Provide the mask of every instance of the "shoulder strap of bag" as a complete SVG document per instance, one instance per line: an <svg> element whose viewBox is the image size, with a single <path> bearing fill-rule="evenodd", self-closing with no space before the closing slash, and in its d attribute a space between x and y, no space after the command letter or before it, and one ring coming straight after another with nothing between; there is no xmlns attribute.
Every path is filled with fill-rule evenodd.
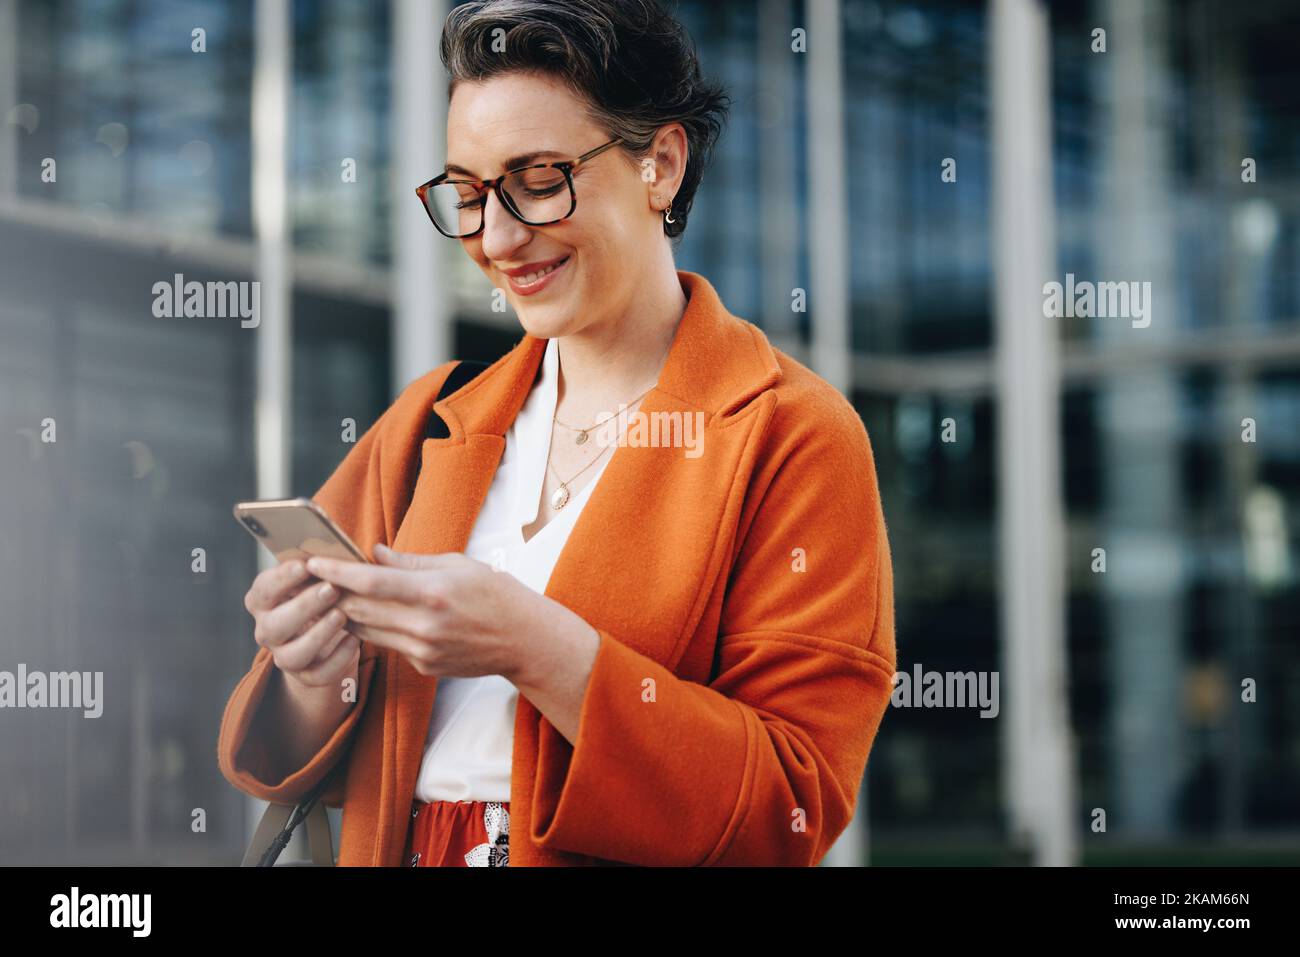
<svg viewBox="0 0 1300 957"><path fill-rule="evenodd" d="M440 401L462 388L488 367L489 363L472 360L461 360L452 369L440 388L434 401ZM438 439L450 437L450 431L446 423L436 411L430 408L426 422L423 439ZM417 448L409 488L412 497L421 471L423 457L421 450ZM411 505L408 499L407 508Z"/></svg>
<svg viewBox="0 0 1300 957"><path fill-rule="evenodd" d="M461 360L451 371L440 388L435 401L440 401L462 388L488 367L489 363L472 360ZM432 408L429 414L424 438L447 438L450 432L445 422Z"/></svg>
<svg viewBox="0 0 1300 957"><path fill-rule="evenodd" d="M325 805L319 802L333 775L333 771L296 805L270 803L265 810L240 866L273 866L299 824L306 820L308 845L313 866L334 866L333 841ZM451 371L440 388L435 401L440 401L472 381L489 363L472 360L461 360ZM431 409L426 425L424 438L445 438L451 434L442 418ZM422 457L418 453L415 457L417 479Z"/></svg>
<svg viewBox="0 0 1300 957"><path fill-rule="evenodd" d="M308 848L313 866L334 867L333 840L325 805L318 800L326 783L322 783L307 798L295 805L270 803L265 810L240 866L273 867L280 854L289 842L297 825L306 819Z"/></svg>

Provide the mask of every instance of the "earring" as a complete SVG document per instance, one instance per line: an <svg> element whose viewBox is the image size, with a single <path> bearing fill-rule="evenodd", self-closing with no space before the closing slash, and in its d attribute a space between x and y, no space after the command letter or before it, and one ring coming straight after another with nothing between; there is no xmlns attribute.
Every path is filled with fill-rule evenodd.
<svg viewBox="0 0 1300 957"><path fill-rule="evenodd" d="M664 222L670 224L675 222L671 215L671 202L668 207L664 211Z"/></svg>

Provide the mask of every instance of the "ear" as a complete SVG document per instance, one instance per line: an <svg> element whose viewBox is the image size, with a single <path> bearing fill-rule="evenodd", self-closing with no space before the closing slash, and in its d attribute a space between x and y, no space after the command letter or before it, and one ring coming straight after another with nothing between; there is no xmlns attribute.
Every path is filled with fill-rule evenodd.
<svg viewBox="0 0 1300 957"><path fill-rule="evenodd" d="M646 184L648 200L652 209L657 213L665 210L679 190L685 174L689 151L685 129L679 122L666 125L657 132L651 144L649 153L641 159L641 177Z"/></svg>

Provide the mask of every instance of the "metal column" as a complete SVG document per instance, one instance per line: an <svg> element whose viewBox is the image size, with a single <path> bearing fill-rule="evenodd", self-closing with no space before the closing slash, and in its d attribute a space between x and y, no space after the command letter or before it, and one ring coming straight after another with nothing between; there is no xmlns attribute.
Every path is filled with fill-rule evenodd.
<svg viewBox="0 0 1300 957"><path fill-rule="evenodd" d="M259 323L252 332L256 337L256 379L255 418L257 495L261 498L287 497L291 488L292 306L292 235L289 220L289 154L288 139L292 76L292 28L290 0L257 0L255 7L252 95L252 214L256 253L255 278L260 284ZM249 797L249 838L266 803ZM258 549L259 568L273 563L264 549Z"/></svg>
<svg viewBox="0 0 1300 957"><path fill-rule="evenodd" d="M788 0L761 0L758 13L758 63L759 105L757 119L760 148L757 160L762 201L760 210L761 316L764 331L777 347L799 356L802 352L796 316L791 309L791 296L798 283L798 240L799 218L796 190L795 64L791 46L791 12Z"/></svg>
<svg viewBox="0 0 1300 957"><path fill-rule="evenodd" d="M460 254L459 246L439 236L419 206L414 189L437 173L445 158L446 82L438 51L442 25L448 12L447 0L392 0L392 76L393 128L390 195L392 204L391 227L393 255L392 372L394 394L437 365L450 359L454 345L452 325L454 290L448 266L452 254Z"/></svg>
<svg viewBox="0 0 1300 957"><path fill-rule="evenodd" d="M808 230L810 279L809 302L811 321L811 368L845 394L851 387L851 333L849 319L850 281L848 271L849 231L843 198L846 194L843 76L842 67L842 13L840 0L807 0L806 104L808 123L808 190L813 227Z"/></svg>
<svg viewBox="0 0 1300 957"><path fill-rule="evenodd" d="M1184 772L1180 722L1171 718L1182 709L1184 537L1178 442L1172 427L1179 419L1179 390L1171 369L1152 368L1141 375L1115 375L1099 384L1097 402L1104 458L1107 462L1101 526L1110 561L1101 583L1105 591L1111 712L1109 716L1112 809L1108 831L1156 841L1171 834ZM1179 314L1174 242L1175 223L1170 184L1174 176L1173 127L1164 86L1168 70L1168 5L1161 0L1141 4L1104 0L1097 12L1116 40L1097 64L1098 95L1106 122L1099 127L1102 207L1093 233L1101 279L1151 282L1150 326L1136 329L1125 320L1097 320L1096 338L1117 347L1173 341Z"/></svg>
<svg viewBox="0 0 1300 957"><path fill-rule="evenodd" d="M806 10L807 50L805 56L808 163L810 289L808 295L811 323L810 368L846 395L851 387L851 337L849 321L848 224L841 197L846 196L843 75L842 68L842 12L840 0L809 0ZM867 863L866 785L862 782L856 815L823 859L826 866L860 866Z"/></svg>
<svg viewBox="0 0 1300 957"><path fill-rule="evenodd" d="M1058 327L1043 315L1042 285L1055 273L1055 234L1051 156L1050 89L1046 11L1039 0L993 0L989 28L993 150L993 234L995 261L996 374L998 382L999 500L1004 702L1002 712L1004 786L1013 838L1028 843L1035 864L1062 865L1075 863L1077 835L1074 817L1074 760L1068 721L1064 603L1063 514L1059 441Z"/></svg>

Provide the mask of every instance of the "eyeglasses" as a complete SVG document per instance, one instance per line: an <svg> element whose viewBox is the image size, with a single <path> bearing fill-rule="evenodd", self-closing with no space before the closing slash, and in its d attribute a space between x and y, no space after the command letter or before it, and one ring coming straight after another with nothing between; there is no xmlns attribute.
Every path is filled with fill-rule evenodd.
<svg viewBox="0 0 1300 957"><path fill-rule="evenodd" d="M494 191L502 205L519 221L532 226L550 225L568 218L577 207L572 173L579 166L622 141L616 138L572 160L533 165L510 170L495 179L481 180L452 180L448 171L415 189L427 214L440 233L452 239L470 238L484 228L484 213L488 190Z"/></svg>

